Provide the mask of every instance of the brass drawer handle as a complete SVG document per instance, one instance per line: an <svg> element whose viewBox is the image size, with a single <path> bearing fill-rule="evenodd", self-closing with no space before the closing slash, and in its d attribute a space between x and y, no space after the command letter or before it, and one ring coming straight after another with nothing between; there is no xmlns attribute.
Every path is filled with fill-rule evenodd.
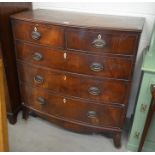
<svg viewBox="0 0 155 155"><path fill-rule="evenodd" d="M95 63L97 62L93 63L90 65L90 69L93 71L98 72L103 70L103 65L99 63Z"/></svg>
<svg viewBox="0 0 155 155"><path fill-rule="evenodd" d="M41 36L40 32L34 31L32 31L31 36L33 40L39 40Z"/></svg>
<svg viewBox="0 0 155 155"><path fill-rule="evenodd" d="M88 90L88 91L90 94L95 96L100 94L100 89L96 87L90 87Z"/></svg>
<svg viewBox="0 0 155 155"><path fill-rule="evenodd" d="M39 84L42 84L44 80L42 76L38 75L37 74L34 78L34 81Z"/></svg>
<svg viewBox="0 0 155 155"><path fill-rule="evenodd" d="M88 111L87 116L91 118L95 118L97 114L96 113L95 111Z"/></svg>
<svg viewBox="0 0 155 155"><path fill-rule="evenodd" d="M38 61L42 60L43 58L42 54L37 52L35 52L32 57L33 57L33 60Z"/></svg>
<svg viewBox="0 0 155 155"><path fill-rule="evenodd" d="M41 97L39 97L38 96L37 101L40 105L45 105L46 103L46 102L45 98Z"/></svg>
<svg viewBox="0 0 155 155"><path fill-rule="evenodd" d="M39 40L41 36L41 35L40 31L39 33L36 27L34 27L34 29L31 34L32 39L35 40Z"/></svg>
<svg viewBox="0 0 155 155"><path fill-rule="evenodd" d="M97 48L101 48L105 47L106 43L104 39L103 41L101 34L99 34L96 39L94 39L93 43L92 41L93 46Z"/></svg>

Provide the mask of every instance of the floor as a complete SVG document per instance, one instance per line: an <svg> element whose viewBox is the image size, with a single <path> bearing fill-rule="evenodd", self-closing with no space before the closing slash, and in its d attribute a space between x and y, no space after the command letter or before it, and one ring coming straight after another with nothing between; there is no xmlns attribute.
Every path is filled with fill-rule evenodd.
<svg viewBox="0 0 155 155"><path fill-rule="evenodd" d="M38 117L34 117L30 116L28 120L29 121L26 121L21 118L21 114L19 114L18 119L18 121L16 125L10 125L9 123L9 135L10 151L15 152L43 152L41 151L48 152L80 152L111 152L115 151L117 152L121 151L122 152L127 151L126 147L127 143L127 133L125 132L123 133L122 140L122 146L120 149L116 149L113 145L113 142L111 138L108 138L103 135L99 134L85 135L87 134L80 134L68 131L60 128Z"/></svg>

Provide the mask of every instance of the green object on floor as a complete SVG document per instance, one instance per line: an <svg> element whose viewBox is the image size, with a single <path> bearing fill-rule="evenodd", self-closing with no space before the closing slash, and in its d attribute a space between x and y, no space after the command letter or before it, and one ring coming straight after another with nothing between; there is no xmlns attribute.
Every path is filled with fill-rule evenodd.
<svg viewBox="0 0 155 155"><path fill-rule="evenodd" d="M137 103L134 116L133 124L131 130L127 147L127 149L133 151L137 151L140 141L146 119L150 104L151 104L151 95L150 86L151 84L155 84L155 26L154 28L150 45L149 49L147 49L145 50L142 68L141 68L143 72L141 84L138 97ZM155 151L155 115L151 123L142 151Z"/></svg>

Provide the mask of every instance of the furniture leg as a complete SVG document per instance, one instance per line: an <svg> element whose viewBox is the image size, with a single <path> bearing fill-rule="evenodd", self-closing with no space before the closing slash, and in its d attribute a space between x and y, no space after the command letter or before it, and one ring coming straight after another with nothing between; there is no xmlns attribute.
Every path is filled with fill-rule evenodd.
<svg viewBox="0 0 155 155"><path fill-rule="evenodd" d="M121 133L119 132L115 132L113 135L113 140L115 147L120 148L121 146Z"/></svg>
<svg viewBox="0 0 155 155"><path fill-rule="evenodd" d="M23 119L27 120L29 116L29 109L27 107L23 106L22 110L23 114Z"/></svg>
<svg viewBox="0 0 155 155"><path fill-rule="evenodd" d="M34 116L32 117L37 117L37 114L35 112L31 111L30 111L29 115Z"/></svg>
<svg viewBox="0 0 155 155"><path fill-rule="evenodd" d="M17 120L17 114L7 114L7 116L9 123L13 125L16 124Z"/></svg>

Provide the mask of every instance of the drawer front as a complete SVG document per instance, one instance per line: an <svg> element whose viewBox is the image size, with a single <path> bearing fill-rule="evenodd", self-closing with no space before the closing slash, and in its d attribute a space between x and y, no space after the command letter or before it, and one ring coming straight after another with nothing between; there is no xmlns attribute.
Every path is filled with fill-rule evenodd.
<svg viewBox="0 0 155 155"><path fill-rule="evenodd" d="M108 127L119 127L121 126L121 122L123 117L124 109L116 107L102 105L89 103L81 100L75 100L68 98L56 95L50 94L48 92L41 89L37 89L30 87L22 85L21 87L21 91L23 102L28 106L45 113L63 118L70 120L86 123L93 125Z"/></svg>
<svg viewBox="0 0 155 155"><path fill-rule="evenodd" d="M20 21L15 21L17 20L13 21L13 30L15 39L28 41L39 44L52 46L57 47L64 48L64 29L62 27L56 26L49 25L51 26L49 26L45 24L40 24L28 22Z"/></svg>
<svg viewBox="0 0 155 155"><path fill-rule="evenodd" d="M17 59L20 60L37 65L40 65L46 67L68 71L83 74L92 75L96 76L113 78L126 79L130 79L132 74L132 71L133 59L125 58L114 57L96 56L94 55L75 52L64 51L60 50L52 49L39 46L35 46L31 44L27 44L16 41L16 51Z"/></svg>
<svg viewBox="0 0 155 155"><path fill-rule="evenodd" d="M80 29L82 30L80 30L71 29L67 31L66 37L67 45L67 49L71 49L78 50L86 51L88 52L101 54L106 53L117 54L128 55L132 55L136 52L138 43L138 35L134 33L120 32L99 31L92 31L88 30L88 31Z"/></svg>
<svg viewBox="0 0 155 155"><path fill-rule="evenodd" d="M29 85L33 85L53 91L59 93L71 96L73 96L92 100L96 102L115 103L125 104L126 98L128 94L129 84L129 83L124 81L118 80L112 80L108 79L104 80L99 80L91 78L87 76L79 76L71 74L64 72L58 72L49 70L45 70L37 67L34 67L30 65L18 64L19 74L19 79L24 82L29 83Z"/></svg>

